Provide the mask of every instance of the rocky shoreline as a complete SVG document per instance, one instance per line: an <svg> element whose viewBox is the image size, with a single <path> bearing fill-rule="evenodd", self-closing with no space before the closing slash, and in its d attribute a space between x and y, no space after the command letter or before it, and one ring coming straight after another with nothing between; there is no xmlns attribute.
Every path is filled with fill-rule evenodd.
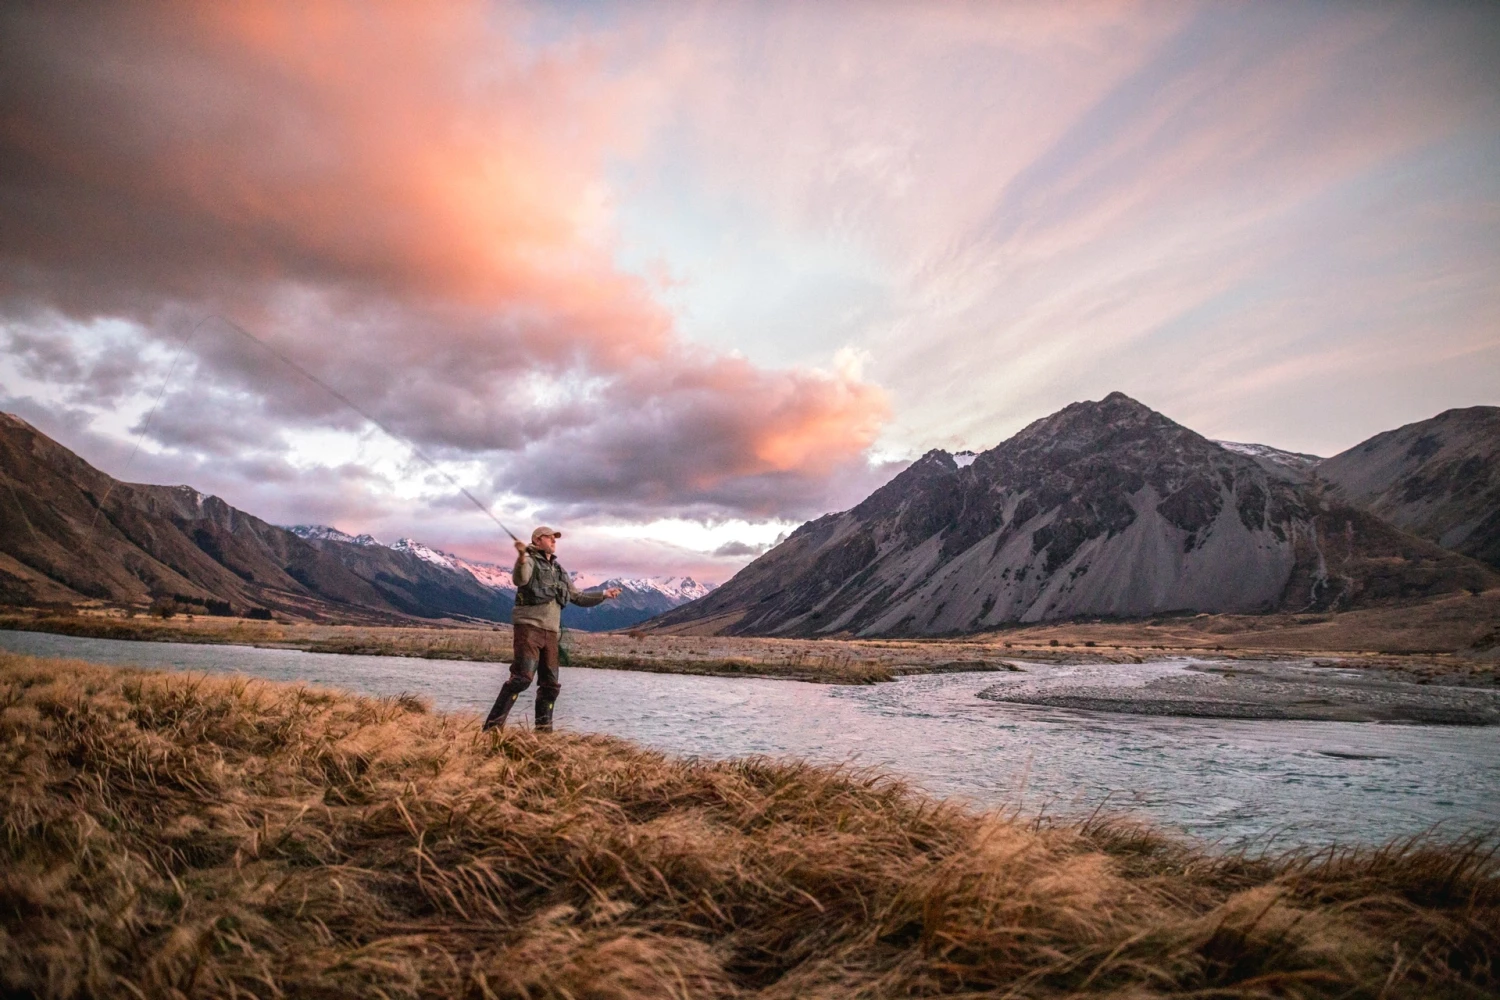
<svg viewBox="0 0 1500 1000"><path fill-rule="evenodd" d="M1419 684L1386 671L1340 669L1308 663L1214 663L1198 661L1159 666L1149 670L1115 669L1108 674L1087 668L1047 669L990 686L978 694L986 700L1030 706L1169 717L1402 723L1436 725L1500 725L1500 694L1490 689L1444 684Z"/></svg>

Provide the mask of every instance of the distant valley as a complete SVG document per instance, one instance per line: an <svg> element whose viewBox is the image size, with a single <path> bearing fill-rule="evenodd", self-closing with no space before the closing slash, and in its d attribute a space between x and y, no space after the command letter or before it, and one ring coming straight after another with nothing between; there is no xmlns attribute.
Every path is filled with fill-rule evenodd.
<svg viewBox="0 0 1500 1000"><path fill-rule="evenodd" d="M686 578L578 580L580 587L619 586L623 596L595 608L567 608L564 624L587 631L639 627L665 632L755 636L957 636L1029 623L1193 613L1335 612L1487 590L1500 584L1500 407L1458 409L1377 436L1329 459L1259 444L1211 441L1119 392L1100 401L1072 404L982 453L931 451L853 508L810 521L716 589ZM266 612L318 621L393 624L414 620L507 621L515 598L507 566L470 560L405 537L390 544L323 525L276 526L186 486L150 486L116 481L18 418L0 413L0 601L12 605L72 605L92 601L138 608L167 599L204 614Z"/></svg>
<svg viewBox="0 0 1500 1000"><path fill-rule="evenodd" d="M124 483L101 472L18 417L0 413L0 603L14 605L72 605L93 601L139 608L169 600L188 612L243 615L253 610L318 621L395 624L414 619L450 619L489 622L508 621L515 598L508 567L464 560L405 538L388 547L367 535L354 536L323 526L278 527L187 486L159 486ZM621 598L590 609L570 607L563 618L567 626L587 630L628 627L710 591L691 579L597 581L594 586L621 586Z"/></svg>
<svg viewBox="0 0 1500 1000"><path fill-rule="evenodd" d="M628 627L712 592L713 585L700 583L689 577L601 578L574 571L574 583L581 589L621 589L620 597L590 608L569 605L563 612L564 626L590 631L599 631ZM444 570L468 575L503 595L507 603L507 619L516 588L511 580L511 567L482 561L468 560L455 554L436 549L410 538L400 538L388 548L392 551L411 556ZM372 553L349 550L386 548L369 534L353 536L332 527L321 525L293 525L286 530L337 556L352 568L360 567Z"/></svg>

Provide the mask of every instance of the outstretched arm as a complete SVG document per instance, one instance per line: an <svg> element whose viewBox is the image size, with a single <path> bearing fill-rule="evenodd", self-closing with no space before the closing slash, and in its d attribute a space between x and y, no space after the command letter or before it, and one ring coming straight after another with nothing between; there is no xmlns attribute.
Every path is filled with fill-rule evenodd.
<svg viewBox="0 0 1500 1000"><path fill-rule="evenodd" d="M621 592L620 588L610 588L602 592L582 592L570 586L569 601L582 607L588 607L597 605L608 599L616 598Z"/></svg>

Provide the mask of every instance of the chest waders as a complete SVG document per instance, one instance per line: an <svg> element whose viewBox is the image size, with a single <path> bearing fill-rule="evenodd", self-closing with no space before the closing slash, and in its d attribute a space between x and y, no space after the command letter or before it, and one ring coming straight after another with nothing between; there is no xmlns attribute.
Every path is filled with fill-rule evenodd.
<svg viewBox="0 0 1500 1000"><path fill-rule="evenodd" d="M534 677L538 679L535 707L535 730L541 732L552 731L554 707L561 687L558 669L560 659L559 632L516 621L513 625L513 656L509 678L503 686L483 726L484 730L503 728L518 696L531 685ZM533 555L531 579L517 590L517 607L534 607L553 603L565 608L571 595L571 584L565 570L553 559L546 559Z"/></svg>
<svg viewBox="0 0 1500 1000"><path fill-rule="evenodd" d="M538 679L535 707L535 729L540 732L551 731L554 707L561 687L558 671L558 633L523 623L513 624L514 648L509 678L503 686L483 726L484 730L503 728L518 696L530 686L534 678Z"/></svg>

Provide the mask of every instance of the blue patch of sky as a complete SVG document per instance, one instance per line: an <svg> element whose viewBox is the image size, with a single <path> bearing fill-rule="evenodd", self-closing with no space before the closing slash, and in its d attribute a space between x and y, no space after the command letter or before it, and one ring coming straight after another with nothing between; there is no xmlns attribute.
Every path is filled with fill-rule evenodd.
<svg viewBox="0 0 1500 1000"><path fill-rule="evenodd" d="M673 283L659 292L687 339L720 350L736 350L760 365L829 365L834 353L847 344L859 344L870 325L881 322L891 310L892 291L872 254L855 242L832 233L792 230L748 196L706 184L675 136L664 135L652 155L640 163L615 163L610 182L619 193L617 266L650 277L663 263Z"/></svg>

